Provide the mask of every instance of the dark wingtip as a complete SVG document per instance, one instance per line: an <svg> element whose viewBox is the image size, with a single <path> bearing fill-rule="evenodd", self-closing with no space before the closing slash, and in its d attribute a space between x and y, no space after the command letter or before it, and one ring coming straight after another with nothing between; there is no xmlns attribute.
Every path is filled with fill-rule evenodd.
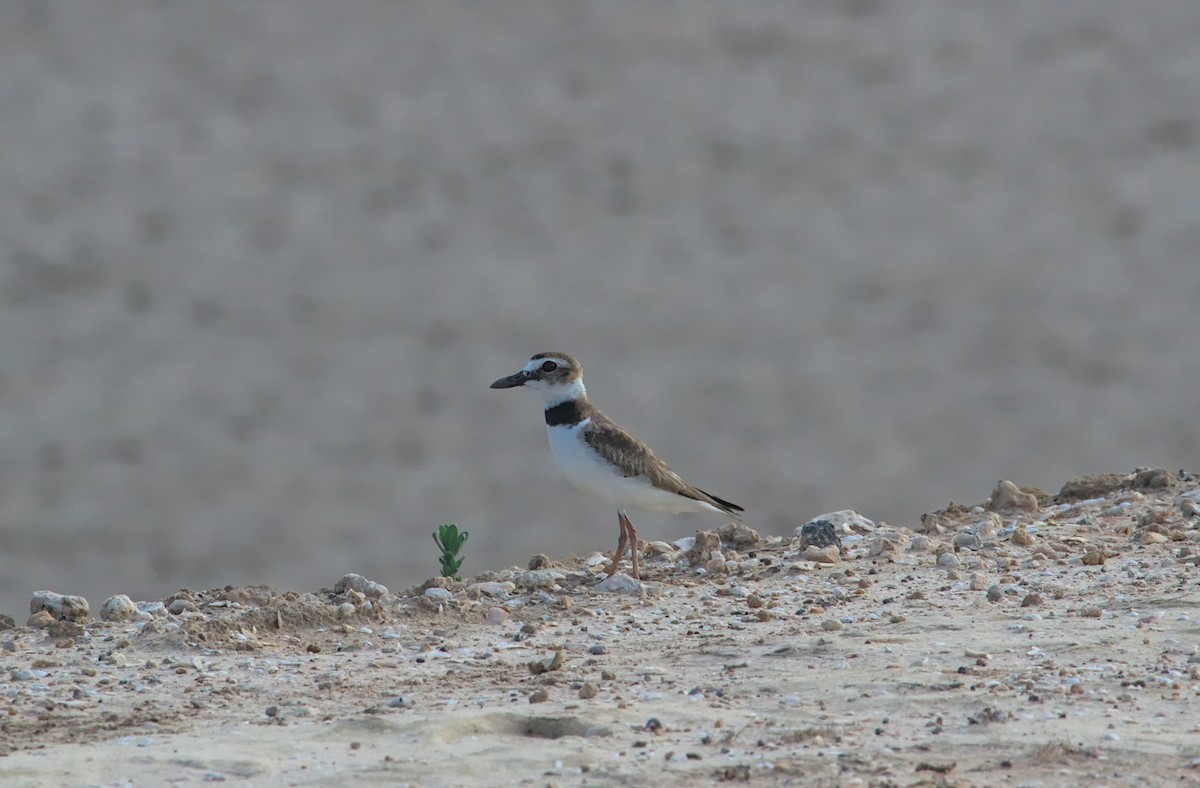
<svg viewBox="0 0 1200 788"><path fill-rule="evenodd" d="M745 512L744 508L731 502L727 501L702 490L698 490L727 513L731 514Z"/></svg>

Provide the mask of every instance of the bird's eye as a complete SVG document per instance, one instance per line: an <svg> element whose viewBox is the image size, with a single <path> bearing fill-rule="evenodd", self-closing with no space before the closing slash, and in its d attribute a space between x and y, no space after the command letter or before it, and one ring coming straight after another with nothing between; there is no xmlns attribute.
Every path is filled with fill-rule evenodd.
<svg viewBox="0 0 1200 788"><path fill-rule="evenodd" d="M556 370L558 365L552 361L545 361L541 366L541 371L545 373L554 372L552 371Z"/></svg>

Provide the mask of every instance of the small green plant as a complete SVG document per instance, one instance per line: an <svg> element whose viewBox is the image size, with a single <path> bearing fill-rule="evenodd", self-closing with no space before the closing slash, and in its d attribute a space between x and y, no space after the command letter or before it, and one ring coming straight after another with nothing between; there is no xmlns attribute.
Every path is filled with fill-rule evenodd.
<svg viewBox="0 0 1200 788"><path fill-rule="evenodd" d="M441 576L449 578L458 579L458 572L464 559L458 555L467 541L469 534L465 531L459 531L456 524L444 524L439 526L437 532L432 534L434 541L442 552L440 557L441 567Z"/></svg>

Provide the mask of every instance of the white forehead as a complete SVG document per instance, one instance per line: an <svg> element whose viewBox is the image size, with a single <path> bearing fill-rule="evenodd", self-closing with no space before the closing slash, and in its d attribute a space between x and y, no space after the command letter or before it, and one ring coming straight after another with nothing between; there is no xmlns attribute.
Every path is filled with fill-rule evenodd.
<svg viewBox="0 0 1200 788"><path fill-rule="evenodd" d="M527 372L532 372L539 369L546 361L551 361L560 366L570 366L567 361L558 357L548 356L539 358L531 359L525 366L522 371Z"/></svg>

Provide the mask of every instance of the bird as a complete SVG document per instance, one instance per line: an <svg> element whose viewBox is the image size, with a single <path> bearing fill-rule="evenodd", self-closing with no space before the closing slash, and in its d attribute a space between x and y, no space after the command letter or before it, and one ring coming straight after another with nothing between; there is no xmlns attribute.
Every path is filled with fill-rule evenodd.
<svg viewBox="0 0 1200 788"><path fill-rule="evenodd" d="M607 576L615 574L627 548L632 550L632 578L640 579L637 532L627 513L629 509L666 513L715 512L738 518L744 508L687 483L644 443L599 411L588 399L580 362L572 355L560 352L536 353L521 370L492 382L490 389L529 388L541 395L550 447L557 468L570 484L617 507L620 536Z"/></svg>

